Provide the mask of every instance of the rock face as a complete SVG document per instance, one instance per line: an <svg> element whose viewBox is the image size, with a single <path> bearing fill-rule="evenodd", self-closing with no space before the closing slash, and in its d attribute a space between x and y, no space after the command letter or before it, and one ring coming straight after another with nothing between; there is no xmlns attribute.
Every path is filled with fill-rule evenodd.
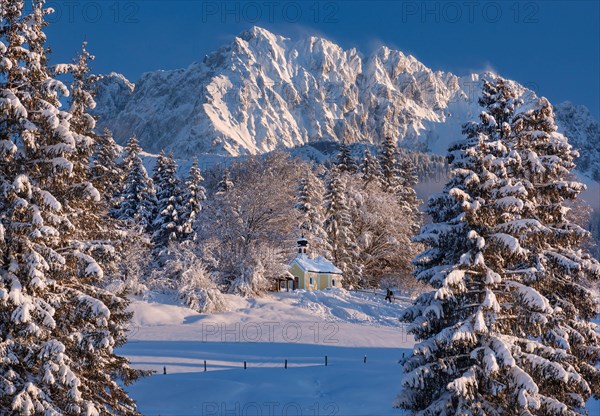
<svg viewBox="0 0 600 416"><path fill-rule="evenodd" d="M580 152L580 156L577 161L578 170L588 173L595 181L600 181L600 124L593 117L586 106L576 106L568 101L554 106L555 110L556 118L559 130L569 138L569 142Z"/></svg>
<svg viewBox="0 0 600 416"><path fill-rule="evenodd" d="M311 37L295 40L281 37L257 26L236 37L232 43L205 57L202 63L195 63L185 69L145 73L134 86L122 76L114 73L104 77L99 85L97 98L98 104L99 127L109 127L121 144L135 133L146 151L157 153L162 149L173 152L177 158L187 159L196 154L209 153L234 156L267 152L281 146L293 147L322 140L373 143L378 143L386 136L393 136L405 147L417 150L444 153L449 143L460 137L462 123L477 117L480 109L477 103L483 77L494 77L489 73L458 77L450 73L434 72L411 56L383 46L369 56L363 58L356 49L346 50L323 38ZM565 116L560 119L565 131L580 131L578 126L582 123L577 116ZM526 103L536 98L533 92L515 83ZM580 141L587 142L585 134L597 132L586 127ZM570 111L568 106L558 108L566 114Z"/></svg>

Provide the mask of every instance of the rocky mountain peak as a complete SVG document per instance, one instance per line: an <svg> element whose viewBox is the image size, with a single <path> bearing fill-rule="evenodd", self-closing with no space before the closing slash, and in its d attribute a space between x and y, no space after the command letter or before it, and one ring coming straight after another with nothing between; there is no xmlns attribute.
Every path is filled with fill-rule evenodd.
<svg viewBox="0 0 600 416"><path fill-rule="evenodd" d="M206 56L201 63L195 63L182 70L146 72L135 85L119 74L108 74L99 82L97 95L99 128L110 127L119 143L123 143L133 134L137 135L145 150L156 153L162 150L173 151L176 157L186 159L200 153L227 155L256 154L270 151L280 146L293 147L317 141L337 141L375 143L387 136L395 137L401 145L409 148L444 153L449 143L460 137L462 124L478 116L480 111L477 100L483 78L494 77L492 73L470 74L460 77L448 72L433 71L414 57L382 45L365 58L355 49L346 50L323 37L309 36L293 39L274 34L263 28L255 26L235 37L231 43ZM583 113L567 104L557 107L558 119L564 131L574 134L578 146L599 141L592 123L568 114ZM530 102L537 98L533 92L515 83L524 99Z"/></svg>

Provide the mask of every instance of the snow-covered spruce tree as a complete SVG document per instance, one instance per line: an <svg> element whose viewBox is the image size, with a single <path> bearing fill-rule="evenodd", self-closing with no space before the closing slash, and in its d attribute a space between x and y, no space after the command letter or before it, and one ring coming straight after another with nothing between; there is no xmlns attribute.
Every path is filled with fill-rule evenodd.
<svg viewBox="0 0 600 416"><path fill-rule="evenodd" d="M77 177L84 177L83 173L89 176L89 160L94 150L97 137L94 131L96 124L95 118L89 114L89 110L93 110L96 106L94 99L94 83L97 79L97 76L91 73L90 63L95 58L86 49L87 42L84 42L78 56L74 59L72 64L62 64L56 65L53 69L53 74L58 75L69 73L72 77L72 81L70 87L69 108L69 112L71 116L69 122L76 142L77 156L73 158L73 165L72 170ZM91 186L87 180L83 186ZM80 192L86 192L84 188Z"/></svg>
<svg viewBox="0 0 600 416"><path fill-rule="evenodd" d="M414 188L418 181L415 167L411 160L409 155L400 156L395 140L388 136L384 142L381 152L379 156L382 175L381 176L381 186L384 191L397 196L398 200L404 210L404 214L409 222L414 233L417 232L422 220L422 216L419 208L421 203Z"/></svg>
<svg viewBox="0 0 600 416"><path fill-rule="evenodd" d="M324 227L323 199L324 189L322 182L311 170L306 170L300 181L297 192L295 208L298 213L298 222L299 234L304 236L310 242L310 250L312 254L325 256L328 259L331 255L331 248Z"/></svg>
<svg viewBox="0 0 600 416"><path fill-rule="evenodd" d="M140 159L140 153L143 151L136 136L134 134L128 141L124 149L123 159L120 164L121 168L126 174L132 170L135 164L137 164L137 159Z"/></svg>
<svg viewBox="0 0 600 416"><path fill-rule="evenodd" d="M331 169L324 199L325 211L325 230L328 236L332 255L335 264L341 269L344 274L344 285L349 288L356 287L363 277L359 266L357 262L357 253L358 247L351 229L351 217L347 199L346 198L346 187L345 182L347 178L341 173L335 164Z"/></svg>
<svg viewBox="0 0 600 416"><path fill-rule="evenodd" d="M406 229L410 231L410 235L415 235L423 222L423 216L420 210L422 201L417 198L417 193L414 188L418 181L415 166L410 158L410 155L405 154L401 157L395 140L390 137L386 137L379 155L379 161L381 168L381 186L384 191L395 196L402 210L402 215L405 222L409 225Z"/></svg>
<svg viewBox="0 0 600 416"><path fill-rule="evenodd" d="M116 196L118 196L123 187L125 175L117 160L120 156L120 152L118 147L112 136L110 130L104 129L103 133L96 138L96 144L91 164L92 168L92 181L94 185L104 197L110 208L112 208L112 202Z"/></svg>
<svg viewBox="0 0 600 416"><path fill-rule="evenodd" d="M399 174L400 186L398 190L398 195L402 206L411 222L412 235L417 234L422 222L422 214L419 208L422 202L417 196L415 188L418 182L418 177L416 173L416 167L408 155L404 155L399 162Z"/></svg>
<svg viewBox="0 0 600 416"><path fill-rule="evenodd" d="M500 414L502 410L495 409L511 408L508 401L488 403L477 390L491 385L500 392L500 384L490 383L485 379L499 368L498 360L504 365L502 337L496 336L483 344L481 332L488 329L485 317L502 311L493 286L502 282L498 271L489 270L484 254L486 232L492 223L495 212L490 212L489 206L494 204L489 188L497 185L498 179L483 162L487 159L493 160L494 146L503 143L478 132L489 126L490 114L482 112L482 123L464 127L469 129L468 138L451 149L450 157L454 175L441 194L431 196L427 211L434 223L424 227L416 239L429 247L415 259L417 279L433 286L435 290L420 296L413 307L406 310L401 319L412 323L409 330L418 342L404 364L405 376L402 382L403 390L398 397L396 404L419 415ZM497 339L498 346L492 345ZM484 301L488 308L483 308Z"/></svg>
<svg viewBox="0 0 600 416"><path fill-rule="evenodd" d="M518 96L511 82L500 77L492 80L487 79L483 80L482 96L478 99L479 105L487 110L481 113L479 122L469 122L464 127L464 133L473 137L480 133L485 134L496 140L506 140L511 133L511 121L515 113L516 108L522 105L523 101Z"/></svg>
<svg viewBox="0 0 600 416"><path fill-rule="evenodd" d="M152 179L148 176L147 172L139 155L141 148L135 135L129 141L125 149L125 156L121 164L121 167L126 175L123 188L116 198L115 204L116 206L112 213L115 218L137 225L141 231L150 230L156 207L156 193Z"/></svg>
<svg viewBox="0 0 600 416"><path fill-rule="evenodd" d="M87 177L102 196L102 203L96 213L86 209L87 202L75 194L75 201L70 204L80 212L85 211L85 215L78 215L72 221L77 229L85 230L95 241L94 256L103 269L105 277L100 285L116 293L141 293L143 287L140 283L139 274L131 272L140 266L135 264L145 252L146 243L143 236L116 220L107 217L107 212L113 207L111 204L116 193L123 185L123 173L117 161L120 153L110 131L106 128L101 136L94 133L95 120L88 112L96 106L94 99L95 83L99 77L92 74L89 65L94 58L86 49L87 42L83 42L81 51L73 64L67 65L61 64L53 67L56 74L71 73L73 80L70 87L69 112L72 116L70 121L78 144L78 153L72 171L82 177ZM79 185L79 192L85 190L85 186Z"/></svg>
<svg viewBox="0 0 600 416"><path fill-rule="evenodd" d="M153 233L152 238L153 242L157 248L165 248L169 242L179 240L179 234L178 226L180 222L178 211L181 209L182 197L180 187L180 182L177 176L177 165L172 155L166 155L161 152L154 167L153 177L153 181L156 191L156 196L157 202L155 214L152 224Z"/></svg>
<svg viewBox="0 0 600 416"><path fill-rule="evenodd" d="M234 184L231 178L231 175L228 169L224 169L222 178L221 179L217 185L216 194L219 195L224 194L228 192L234 188Z"/></svg>
<svg viewBox="0 0 600 416"><path fill-rule="evenodd" d="M590 250L596 259L600 259L600 212L594 211L591 216L590 220L591 246L591 250Z"/></svg>
<svg viewBox="0 0 600 416"><path fill-rule="evenodd" d="M371 154L367 146L364 153L363 159L360 166L360 171L362 174L362 178L366 185L373 183L380 185L381 184L382 174L381 167L378 160L375 156Z"/></svg>
<svg viewBox="0 0 600 416"><path fill-rule="evenodd" d="M195 159L192 166L189 171L188 176L185 181L185 187L179 220L180 220L180 234L182 239L194 239L194 223L202 209L202 205L206 198L206 191L202 184L204 180L201 174L197 159Z"/></svg>
<svg viewBox="0 0 600 416"><path fill-rule="evenodd" d="M125 342L125 326L130 316L125 310L127 301L98 288L104 273L94 257L96 243L92 241L98 231L77 228L86 223L80 219L89 212L96 219L99 199L98 192L86 181L87 173L74 168L81 162L79 146L89 141L71 125L73 114L60 110L59 97L69 94L65 85L51 77L47 64L44 31L46 10L42 1L34 1L31 13L23 16L23 1L5 0L0 7L0 149L0 176L2 183L0 199L0 409L9 414L21 415L42 414L47 415L74 414L137 415L133 401L126 395L117 379L130 383L139 374L128 366L127 360L114 354L113 349Z"/></svg>
<svg viewBox="0 0 600 416"><path fill-rule="evenodd" d="M523 250L527 251L528 262L504 266L516 274L528 265L530 273L524 273L523 283L532 287L548 300L552 309L546 327L541 329L542 342L550 349L541 355L562 367L568 374L568 379L555 376L556 380L544 380L542 371L547 371L547 365L533 365L540 393L548 396L549 408L580 411L591 392L600 393L600 338L597 325L589 323L597 315L598 305L586 284L600 279L600 264L582 249L589 233L571 221L566 203L575 200L586 186L571 179L570 171L576 166L573 162L578 155L563 135L558 133L552 107L546 98L541 98L534 108L517 115L512 124L512 148L517 149L519 156L507 169L510 174L520 178L528 193L520 217L539 221L540 226L519 229L510 222L500 225L517 238ZM560 358L554 358L553 354L561 354Z"/></svg>
<svg viewBox="0 0 600 416"><path fill-rule="evenodd" d="M409 330L418 341L411 356L404 363L405 375L396 404L419 415L568 415L583 414L585 402L600 385L599 371L595 366L600 360L599 335L589 321L596 313L592 295L582 284L585 278L600 278L600 266L586 254L574 248L586 232L565 219L564 201L575 198L581 189L580 184L565 180L575 155L564 137L556 132L547 110L538 109L515 116L515 110L520 103L510 84L500 78L484 83L483 111L480 123L465 126L466 139L451 148L449 157L455 174L442 194L430 198L428 211L434 223L424 227L417 240L429 246L415 261L417 279L432 285L435 290L419 297L414 306L404 313L403 319L412 322ZM539 119L544 111L547 117L542 124L524 120Z"/></svg>
<svg viewBox="0 0 600 416"><path fill-rule="evenodd" d="M70 154L70 160L72 164L70 171L70 177L77 178L82 182L78 183L63 181L66 186L62 188L57 187L56 191L70 196L70 207L80 213L85 211L85 215L76 215L73 220L75 227L88 233L95 229L98 234L93 237L99 242L108 237L99 223L106 222L108 218L99 218L107 212L103 209L87 210L86 195L93 194L95 200L101 201L100 193L91 180L93 175L90 169L90 159L96 147L97 136L94 131L96 124L95 118L88 113L96 107L94 96L94 83L98 77L91 72L90 63L95 58L86 49L87 42L84 42L79 53L71 65L59 64L53 68L54 74L58 75L68 73L73 77L70 85L69 110L70 117L69 121L76 147L75 153ZM57 185L61 181L54 181ZM114 228L109 226L108 230Z"/></svg>
<svg viewBox="0 0 600 416"><path fill-rule="evenodd" d="M381 169L381 181L383 189L388 193L397 194L401 187L397 145L394 139L390 137L386 137L379 156L379 160Z"/></svg>
<svg viewBox="0 0 600 416"><path fill-rule="evenodd" d="M358 167L356 162L351 154L349 146L343 142L339 146L340 148L336 162L338 168L340 172L344 173L348 173L352 174L358 172Z"/></svg>
<svg viewBox="0 0 600 416"><path fill-rule="evenodd" d="M70 87L71 92L69 113L72 115L71 124L74 131L92 135L95 139L95 135L92 131L96 124L94 117L89 114L89 110L93 110L96 106L94 99L94 85L99 77L91 72L90 62L96 58L86 50L87 42L83 42L81 49L77 57L71 65L57 65L54 70L58 73L69 72L72 76L73 80ZM82 150L89 152L88 157L92 154L94 141L86 140L82 139Z"/></svg>

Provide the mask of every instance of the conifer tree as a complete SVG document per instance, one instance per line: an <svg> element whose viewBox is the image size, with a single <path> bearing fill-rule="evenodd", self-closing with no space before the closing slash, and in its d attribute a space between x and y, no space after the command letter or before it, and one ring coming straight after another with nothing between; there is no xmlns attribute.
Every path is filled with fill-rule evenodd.
<svg viewBox="0 0 600 416"><path fill-rule="evenodd" d="M93 143L89 142L82 143L82 149L85 153L81 155L81 160L91 159L91 172L92 182L108 203L113 199L123 187L123 173L117 163L120 153L110 131L106 127L101 135L97 135L93 130L97 124L95 118L89 114L87 110L92 110L97 106L94 100L95 92L95 83L100 78L92 73L88 64L96 58L86 50L87 42L83 42L80 53L72 65L57 65L55 69L57 73L70 72L73 77L71 88L70 112L72 116L71 122L76 132L82 133L94 139Z"/></svg>
<svg viewBox="0 0 600 416"><path fill-rule="evenodd" d="M47 11L43 1L34 1L30 14L23 16L23 1L5 0L0 7L0 49L2 53L0 72L0 177L2 183L0 198L0 342L0 408L11 414L99 414L135 415L135 405L122 389L121 382L130 383L139 373L130 368L126 359L115 355L114 348L125 343L125 326L130 316L126 311L128 301L98 288L104 276L99 260L109 243L96 241L104 225L99 210L100 195L87 178L86 163L80 159L94 139L89 134L90 125L72 126L73 113L60 110L60 98L69 94L68 88L52 76L47 64L44 28ZM91 225L84 217L95 219Z"/></svg>
<svg viewBox="0 0 600 416"><path fill-rule="evenodd" d="M118 196L124 185L124 173L118 162L120 156L120 152L118 147L112 136L110 130L104 129L103 134L97 136L95 149L92 158L92 181L94 185L101 193L104 197L108 205L112 208L113 199Z"/></svg>
<svg viewBox="0 0 600 416"><path fill-rule="evenodd" d="M551 107L544 98L534 110L514 115L520 103L510 84L501 78L484 83L481 122L465 125L466 139L452 147L449 155L454 174L443 193L430 198L428 212L434 223L424 227L417 241L430 246L415 259L417 279L433 285L434 291L422 295L403 315L418 342L404 365L405 375L396 405L420 414L453 415L502 415L509 409L511 413L533 415L560 415L583 414L586 400L600 388L600 371L597 366L600 359L599 334L590 320L596 315L594 298L584 284L587 279L600 279L600 265L588 255L575 247L587 233L567 220L564 202L575 198L583 186L566 178L576 154L563 135L556 132Z"/></svg>
<svg viewBox="0 0 600 416"><path fill-rule="evenodd" d="M296 196L296 203L295 207L298 212L299 233L305 237L309 242L312 254L321 255L327 258L331 257L331 248L328 242L327 234L324 229L323 198L324 190L321 180L309 170L306 170L299 184Z"/></svg>
<svg viewBox="0 0 600 416"><path fill-rule="evenodd" d="M418 177L416 173L416 168L414 164L408 155L406 155L400 159L399 166L400 178L400 182L403 188L414 188L414 186L418 184Z"/></svg>
<svg viewBox="0 0 600 416"><path fill-rule="evenodd" d="M422 222L422 215L419 208L422 202L417 196L415 188L418 182L418 177L416 173L416 168L409 156L407 155L401 158L399 165L399 178L400 186L398 190L399 200L405 211L408 219L412 225L413 235L417 233Z"/></svg>
<svg viewBox="0 0 600 416"><path fill-rule="evenodd" d="M346 145L343 141L340 145L340 149L338 154L336 163L340 172L343 173L350 173L352 174L358 172L358 167L353 157L347 144Z"/></svg>
<svg viewBox="0 0 600 416"><path fill-rule="evenodd" d="M202 209L202 205L206 198L206 191L202 184L204 179L198 166L198 160L195 159L185 182L185 188L180 216L181 228L181 236L185 239L193 238L194 230L194 223L198 217Z"/></svg>
<svg viewBox="0 0 600 416"><path fill-rule="evenodd" d="M232 190L234 186L234 184L231 178L231 175L228 169L224 169L222 178L217 185L216 192L217 196L218 195L224 194Z"/></svg>
<svg viewBox="0 0 600 416"><path fill-rule="evenodd" d="M345 179L335 164L330 171L330 176L325 195L325 231L327 232L334 262L344 272L344 284L348 287L355 287L361 279L361 271L356 262L357 246L354 235L351 230L351 220L349 207L346 199L345 186Z"/></svg>
<svg viewBox="0 0 600 416"><path fill-rule="evenodd" d="M2 4L0 8L0 67L0 95L0 107L2 111L0 119L0 154L3 162L0 166L0 178L2 182L2 203L7 204L6 195L13 186L12 182L21 169L17 162L18 154L17 140L24 133L23 123L28 115L28 110L25 106L26 92L18 87L29 83L29 71L26 71L20 63L25 61L28 51L24 46L26 42L26 37L22 36L25 24L22 17L24 3L20 1L11 1ZM31 134L27 131L23 140L31 141ZM7 213L8 205L3 205L1 212ZM0 224L0 236L4 236L5 231ZM30 128L34 127L31 123Z"/></svg>
<svg viewBox="0 0 600 416"><path fill-rule="evenodd" d="M72 75L73 79L70 89L70 107L69 111L72 116L70 121L74 131L94 135L93 130L96 125L96 120L87 111L95 109L96 105L94 98L95 93L94 84L99 77L91 73L90 63L96 58L87 51L87 42L83 42L81 49L77 57L71 65L58 65L56 69L57 74L66 70ZM79 139L83 141L81 147L91 153L94 144L82 137Z"/></svg>
<svg viewBox="0 0 600 416"><path fill-rule="evenodd" d="M92 73L90 64L95 58L86 49L87 42L83 42L81 50L70 65L59 64L53 68L55 74L69 73L73 78L69 88L69 111L70 117L69 121L76 145L76 154L71 154L70 161L72 162L71 177L80 179L81 183L70 183L69 188L65 188L60 191L74 196L70 206L75 207L82 211L86 209L85 195L90 192L94 192L94 198L100 200L100 193L91 180L90 159L96 148L97 136L94 130L96 126L96 120L88 111L95 109L96 105L94 98L94 83L98 77ZM98 211L88 210L87 215L76 217L79 222L75 228L90 230L97 227L101 220L97 215L104 215L104 210Z"/></svg>
<svg viewBox="0 0 600 416"><path fill-rule="evenodd" d="M116 201L116 207L113 211L113 216L118 219L137 224L141 231L149 230L153 220L156 207L156 192L151 178L149 178L147 172L139 155L141 148L135 135L128 141L125 151L125 156L121 166L126 176L124 182L124 186L119 195Z"/></svg>
<svg viewBox="0 0 600 416"><path fill-rule="evenodd" d="M416 174L416 169L408 155L400 156L396 143L391 137L387 137L384 142L382 150L379 157L382 175L381 180L382 189L386 192L397 196L399 202L404 209L407 220L411 225L415 233L417 232L422 220L422 216L419 209L421 202L418 198L414 187L418 182L418 178Z"/></svg>
<svg viewBox="0 0 600 416"><path fill-rule="evenodd" d="M478 100L481 107L486 109L480 117L480 123L467 123L465 129L465 133L471 135L480 132L498 140L502 140L508 138L511 132L511 120L515 112L516 108L524 103L519 97L514 88L508 80L499 77L494 80L483 80L482 96Z"/></svg>
<svg viewBox="0 0 600 416"><path fill-rule="evenodd" d="M132 168L136 161L142 151L142 149L136 136L135 135L130 138L125 147L124 151L124 155L123 159L121 163L121 169L125 172L129 172Z"/></svg>
<svg viewBox="0 0 600 416"><path fill-rule="evenodd" d="M379 156L382 175L382 186L385 192L396 194L398 193L401 187L400 179L400 175L398 163L398 150L395 141L390 137L387 136L383 144L382 150Z"/></svg>
<svg viewBox="0 0 600 416"><path fill-rule="evenodd" d="M372 155L367 147L365 150L362 162L360 168L362 174L362 178L368 186L370 183L381 184L382 173L380 164L376 157Z"/></svg>
<svg viewBox="0 0 600 416"><path fill-rule="evenodd" d="M574 161L578 154L563 135L558 133L552 106L546 98L541 98L530 110L517 114L511 125L512 134L511 145L519 153L507 168L508 175L520 178L528 194L523 197L524 206L513 221L507 221L501 226L503 231L517 239L527 255L517 261L509 262L503 266L511 273L523 275L523 282L548 300L552 312L547 314L548 323L531 335L540 337L547 350L539 354L545 362L531 364L534 371L531 375L537 385L542 402L541 410L548 411L579 412L593 393L600 392L600 338L598 325L590 323L597 315L599 304L586 283L600 280L600 264L585 250L583 242L589 237L590 233L571 221L566 204L575 200L585 188L584 184L574 181L570 173L575 166ZM540 223L533 227L515 227L515 222L527 218ZM569 375L568 381L555 374L548 376L553 370L563 368Z"/></svg>
<svg viewBox="0 0 600 416"><path fill-rule="evenodd" d="M154 167L153 182L156 189L156 197L157 199L156 212L152 225L153 231L153 242L158 247L166 247L168 243L179 239L178 225L180 221L178 212L181 208L182 199L180 187L180 182L176 175L177 171L177 166L172 154L168 156L161 152Z"/></svg>

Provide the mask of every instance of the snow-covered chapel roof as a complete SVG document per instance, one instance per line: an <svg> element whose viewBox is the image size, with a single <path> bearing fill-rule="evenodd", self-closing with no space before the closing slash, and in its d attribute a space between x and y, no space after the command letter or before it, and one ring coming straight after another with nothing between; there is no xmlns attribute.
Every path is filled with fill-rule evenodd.
<svg viewBox="0 0 600 416"><path fill-rule="evenodd" d="M299 254L292 262L296 262L300 267L306 271L320 273L342 274L342 271L333 264L332 262L321 256L316 257L311 259L305 254Z"/></svg>

